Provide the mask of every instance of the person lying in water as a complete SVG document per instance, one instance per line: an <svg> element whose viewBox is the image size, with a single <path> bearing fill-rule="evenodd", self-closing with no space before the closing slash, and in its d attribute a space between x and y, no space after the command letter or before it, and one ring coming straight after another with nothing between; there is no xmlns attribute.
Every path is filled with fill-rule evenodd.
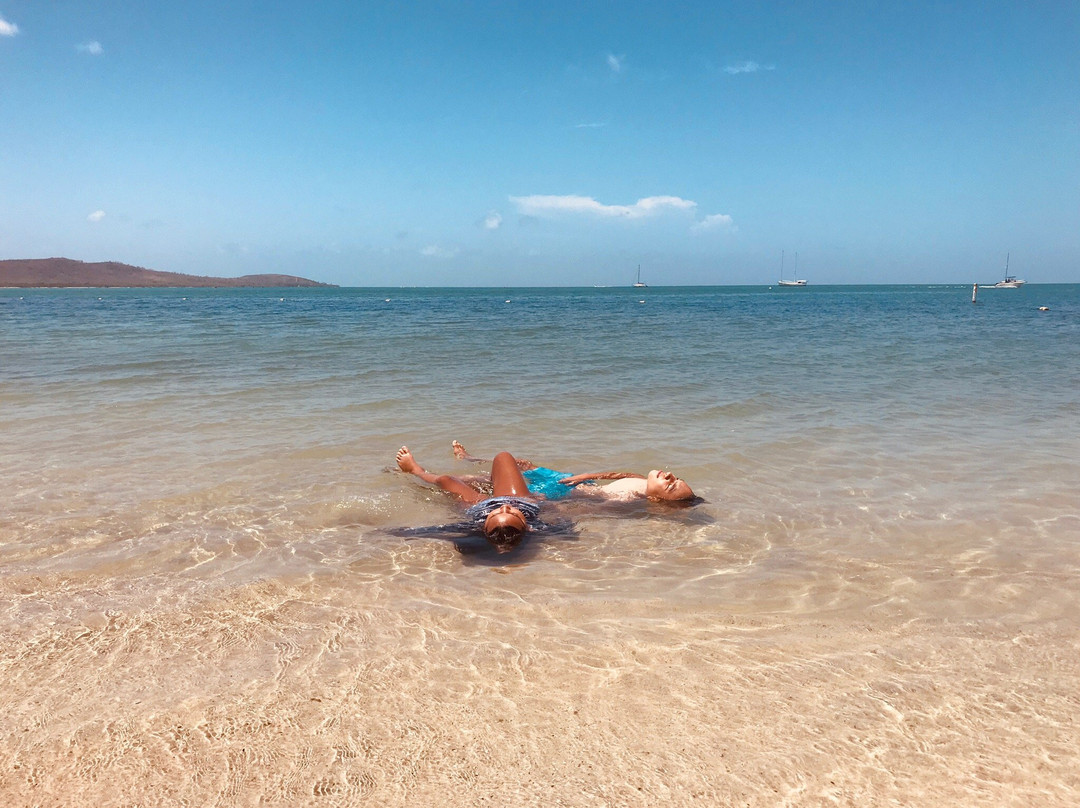
<svg viewBox="0 0 1080 808"><path fill-rule="evenodd" d="M469 521L450 525L441 525L434 528L414 528L401 532L419 535L433 532L467 534L481 532L498 553L507 552L519 544L527 531L564 532L567 526L548 524L540 519L540 501L544 498L531 492L514 457L509 452L501 452L493 458L491 476L492 497L487 496L460 477L434 474L421 467L407 447L403 445L396 454L397 465L403 471L456 496L467 507L465 514Z"/></svg>
<svg viewBox="0 0 1080 808"><path fill-rule="evenodd" d="M532 494L541 495L548 499L559 499L575 491L583 495L615 500L627 500L644 498L661 501L684 502L698 499L686 482L669 471L655 469L644 475L628 472L603 472L572 475L539 466L527 459L514 459ZM473 456L455 439L452 444L454 454L458 459L474 462L489 462Z"/></svg>

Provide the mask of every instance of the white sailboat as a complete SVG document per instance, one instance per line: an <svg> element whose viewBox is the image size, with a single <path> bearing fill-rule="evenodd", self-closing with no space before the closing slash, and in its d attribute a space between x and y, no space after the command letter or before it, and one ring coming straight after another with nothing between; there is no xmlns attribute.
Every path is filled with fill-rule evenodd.
<svg viewBox="0 0 1080 808"><path fill-rule="evenodd" d="M795 254L795 268L793 271L793 277L790 281L783 278L784 253L782 250L782 260L780 274L780 278L776 284L780 286L801 287L808 285L806 279L797 279L797 263L798 253Z"/></svg>
<svg viewBox="0 0 1080 808"><path fill-rule="evenodd" d="M982 288L1020 288L1026 281L1010 275L1008 270L1009 264L1009 258L1011 254L1007 253L1007 258L1004 277L1003 280L991 285L983 285Z"/></svg>
<svg viewBox="0 0 1080 808"><path fill-rule="evenodd" d="M632 286L635 288L647 288L647 284L641 281L641 274L640 265L638 265L636 279Z"/></svg>

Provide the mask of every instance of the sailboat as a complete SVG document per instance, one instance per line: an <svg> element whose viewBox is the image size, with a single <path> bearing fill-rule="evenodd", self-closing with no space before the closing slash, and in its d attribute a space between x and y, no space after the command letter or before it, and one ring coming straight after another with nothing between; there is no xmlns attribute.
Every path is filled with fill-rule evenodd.
<svg viewBox="0 0 1080 808"><path fill-rule="evenodd" d="M640 265L638 265L636 280L633 284L633 288L647 288L647 284L641 281L641 274Z"/></svg>
<svg viewBox="0 0 1080 808"><path fill-rule="evenodd" d="M1020 288L1025 282L1025 280L1019 279L1014 276L1009 275L1008 267L1010 254L1007 252L1007 258L1004 279L996 284L990 285L985 285L981 288Z"/></svg>
<svg viewBox="0 0 1080 808"><path fill-rule="evenodd" d="M804 279L797 279L797 264L798 252L795 256L795 270L793 270L793 278L790 280L785 280L783 276L784 252L782 250L782 260L780 274L780 278L777 283L779 286L802 287L807 285L807 281Z"/></svg>

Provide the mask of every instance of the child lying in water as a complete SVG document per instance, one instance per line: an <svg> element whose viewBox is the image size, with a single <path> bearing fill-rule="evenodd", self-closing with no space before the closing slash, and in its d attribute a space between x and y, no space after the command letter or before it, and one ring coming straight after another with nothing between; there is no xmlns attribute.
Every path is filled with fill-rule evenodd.
<svg viewBox="0 0 1080 808"><path fill-rule="evenodd" d="M627 472L602 472L571 475L538 466L528 459L514 459L532 494L549 499L558 499L574 492L584 495L616 500L627 500L645 498L662 501L684 502L696 499L696 495L685 481L668 471L655 469L644 475ZM474 462L489 462L471 455L461 443L454 439L452 445L454 454L458 459ZM597 481L612 481L603 484Z"/></svg>

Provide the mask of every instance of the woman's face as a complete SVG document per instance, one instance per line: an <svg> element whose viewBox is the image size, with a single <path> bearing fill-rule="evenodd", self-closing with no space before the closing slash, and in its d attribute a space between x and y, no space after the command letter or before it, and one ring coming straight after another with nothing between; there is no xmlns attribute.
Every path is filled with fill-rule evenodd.
<svg viewBox="0 0 1080 808"><path fill-rule="evenodd" d="M527 521L522 511L508 504L503 504L486 516L484 527L484 534L499 552L506 552L518 544L527 529Z"/></svg>

